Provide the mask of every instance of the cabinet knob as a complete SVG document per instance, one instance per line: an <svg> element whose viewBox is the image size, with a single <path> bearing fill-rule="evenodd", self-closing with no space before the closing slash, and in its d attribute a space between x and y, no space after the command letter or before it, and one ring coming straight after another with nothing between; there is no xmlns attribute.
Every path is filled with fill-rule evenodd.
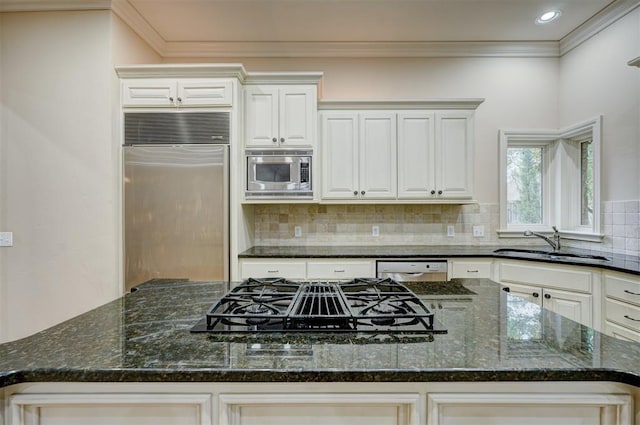
<svg viewBox="0 0 640 425"><path fill-rule="evenodd" d="M430 194L431 192L431 195L435 195L436 191L435 190L431 190Z"/></svg>
<svg viewBox="0 0 640 425"><path fill-rule="evenodd" d="M532 292L532 296L535 298L538 298L539 297L539 293L535 292L533 294Z"/></svg>
<svg viewBox="0 0 640 425"><path fill-rule="evenodd" d="M548 294L544 294L544 298L546 299L550 299L551 297L551 295L547 293Z"/></svg>
<svg viewBox="0 0 640 425"><path fill-rule="evenodd" d="M178 97L177 100L178 102L182 102L182 101L181 97Z"/></svg>
<svg viewBox="0 0 640 425"><path fill-rule="evenodd" d="M438 195L442 195L443 191L441 190L439 190L438 193Z"/></svg>
<svg viewBox="0 0 640 425"><path fill-rule="evenodd" d="M277 143L277 138L273 137L275 138L272 138L272 142L275 143Z"/></svg>
<svg viewBox="0 0 640 425"><path fill-rule="evenodd" d="M169 97L169 101L172 102L174 101L174 98L173 97Z"/></svg>
<svg viewBox="0 0 640 425"><path fill-rule="evenodd" d="M361 195L365 195L366 192L363 190L359 193L361 193Z"/></svg>
<svg viewBox="0 0 640 425"><path fill-rule="evenodd" d="M285 138L283 137L281 137L280 140L281 143L284 143L285 142Z"/></svg>
<svg viewBox="0 0 640 425"><path fill-rule="evenodd" d="M358 191L356 190L352 193L357 196L358 195Z"/></svg>
<svg viewBox="0 0 640 425"><path fill-rule="evenodd" d="M510 292L510 288L509 287L505 287L501 289L505 292Z"/></svg>

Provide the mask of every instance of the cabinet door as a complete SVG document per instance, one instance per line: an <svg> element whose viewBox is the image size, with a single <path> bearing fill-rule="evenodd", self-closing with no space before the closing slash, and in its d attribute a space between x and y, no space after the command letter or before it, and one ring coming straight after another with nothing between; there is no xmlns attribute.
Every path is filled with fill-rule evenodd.
<svg viewBox="0 0 640 425"><path fill-rule="evenodd" d="M396 199L397 188L396 137L396 126L395 113L379 113L364 113L360 115L360 182L359 186L361 197L367 199Z"/></svg>
<svg viewBox="0 0 640 425"><path fill-rule="evenodd" d="M290 147L299 146L312 147L314 144L316 105L317 96L315 87L302 86L298 87L292 87L280 88L279 93L279 139L280 147Z"/></svg>
<svg viewBox="0 0 640 425"><path fill-rule="evenodd" d="M176 105L177 93L176 81L171 79L133 79L123 81L123 88L122 103L124 107L138 106L151 107L173 107Z"/></svg>
<svg viewBox="0 0 640 425"><path fill-rule="evenodd" d="M246 146L271 147L278 147L278 92L276 87L250 86L245 90L246 112Z"/></svg>
<svg viewBox="0 0 640 425"><path fill-rule="evenodd" d="M11 396L10 403L13 412L12 425L26 425L30 424L51 425L211 425L211 394L142 394L136 393L118 394L68 394L20 394Z"/></svg>
<svg viewBox="0 0 640 425"><path fill-rule="evenodd" d="M465 111L452 111L436 113L436 145L435 149L436 189L436 196L444 198L471 198L473 194L474 163L472 113Z"/></svg>
<svg viewBox="0 0 640 425"><path fill-rule="evenodd" d="M508 292L513 295L518 297L523 298L532 303L542 306L542 289L538 287L534 286L525 285L519 284L513 284L511 283L505 286L508 288Z"/></svg>
<svg viewBox="0 0 640 425"><path fill-rule="evenodd" d="M592 322L592 295L549 289L543 289L543 307L547 309L584 325L591 326Z"/></svg>
<svg viewBox="0 0 640 425"><path fill-rule="evenodd" d="M229 81L210 79L194 79L192 80L179 80L177 87L177 101L179 106L232 106L232 83Z"/></svg>
<svg viewBox="0 0 640 425"><path fill-rule="evenodd" d="M430 393L427 397L427 422L431 425L539 425L631 425L633 421L633 401L630 396L621 394L606 394L578 393L574 394L498 393Z"/></svg>
<svg viewBox="0 0 640 425"><path fill-rule="evenodd" d="M356 199L359 192L358 175L358 125L357 114L349 112L332 112L322 114L322 197L326 199Z"/></svg>
<svg viewBox="0 0 640 425"><path fill-rule="evenodd" d="M398 113L398 199L428 199L435 195L430 192L435 191L435 155L434 139L435 135L434 114L427 112Z"/></svg>

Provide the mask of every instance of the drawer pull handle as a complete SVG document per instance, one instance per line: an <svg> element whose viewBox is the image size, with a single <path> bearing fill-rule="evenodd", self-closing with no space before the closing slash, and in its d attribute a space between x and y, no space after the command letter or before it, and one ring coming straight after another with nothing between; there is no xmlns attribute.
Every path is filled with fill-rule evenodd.
<svg viewBox="0 0 640 425"><path fill-rule="evenodd" d="M480 271L478 270L467 270L467 273L477 273Z"/></svg>
<svg viewBox="0 0 640 425"><path fill-rule="evenodd" d="M268 273L277 273L280 271L278 270L267 270Z"/></svg>
<svg viewBox="0 0 640 425"><path fill-rule="evenodd" d="M631 317L628 315L624 315L624 319L625 318L632 321L636 322L640 322L640 319L635 319Z"/></svg>
<svg viewBox="0 0 640 425"><path fill-rule="evenodd" d="M336 273L344 273L345 271L345 269L337 269L333 271Z"/></svg>
<svg viewBox="0 0 640 425"><path fill-rule="evenodd" d="M625 289L624 292L628 294L633 295L640 296L640 293L633 292Z"/></svg>

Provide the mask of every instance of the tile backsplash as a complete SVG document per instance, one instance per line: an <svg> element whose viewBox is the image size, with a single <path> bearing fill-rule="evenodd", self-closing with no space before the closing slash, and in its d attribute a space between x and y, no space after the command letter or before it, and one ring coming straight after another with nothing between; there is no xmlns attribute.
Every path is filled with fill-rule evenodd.
<svg viewBox="0 0 640 425"><path fill-rule="evenodd" d="M575 241L567 241L564 246L570 246L588 249L593 249L636 256L640 255L640 201L636 200L631 200L627 201L607 201L603 202L601 210L602 230L604 234L604 239L602 243L595 244L587 242Z"/></svg>
<svg viewBox="0 0 640 425"><path fill-rule="evenodd" d="M255 214L255 245L403 245L419 245L423 244L440 245L453 244L451 245L494 244L498 243L496 232L499 222L499 209L497 204L441 205L319 205L284 204L280 205L256 205ZM483 226L484 236L473 237L473 226ZM378 226L380 236L372 236L372 226ZM447 236L447 226L453 226L455 235ZM301 227L301 237L295 237L294 231L296 226Z"/></svg>
<svg viewBox="0 0 640 425"><path fill-rule="evenodd" d="M255 205L255 245L271 246L288 245L437 245L482 245L540 243L537 239L510 238L498 239L496 231L499 227L499 205L490 203L461 205L328 205L306 204ZM607 201L603 203L601 216L604 239L602 243L567 240L562 241L564 246L635 255L640 255L640 200L626 201ZM473 226L483 226L484 236L473 236ZM378 226L380 236L372 236L372 226ZM447 226L453 226L455 235L447 236ZM295 237L295 227L300 227L301 236Z"/></svg>

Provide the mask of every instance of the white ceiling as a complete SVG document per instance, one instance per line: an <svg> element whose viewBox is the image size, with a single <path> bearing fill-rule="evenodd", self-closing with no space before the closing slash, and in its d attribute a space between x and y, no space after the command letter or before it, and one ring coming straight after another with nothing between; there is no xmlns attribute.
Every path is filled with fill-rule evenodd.
<svg viewBox="0 0 640 425"><path fill-rule="evenodd" d="M339 41L390 42L411 41L558 41L610 4L613 0L127 0L165 42L334 42ZM534 21L539 14L553 8L562 10L562 16L554 22L546 25L537 25Z"/></svg>

